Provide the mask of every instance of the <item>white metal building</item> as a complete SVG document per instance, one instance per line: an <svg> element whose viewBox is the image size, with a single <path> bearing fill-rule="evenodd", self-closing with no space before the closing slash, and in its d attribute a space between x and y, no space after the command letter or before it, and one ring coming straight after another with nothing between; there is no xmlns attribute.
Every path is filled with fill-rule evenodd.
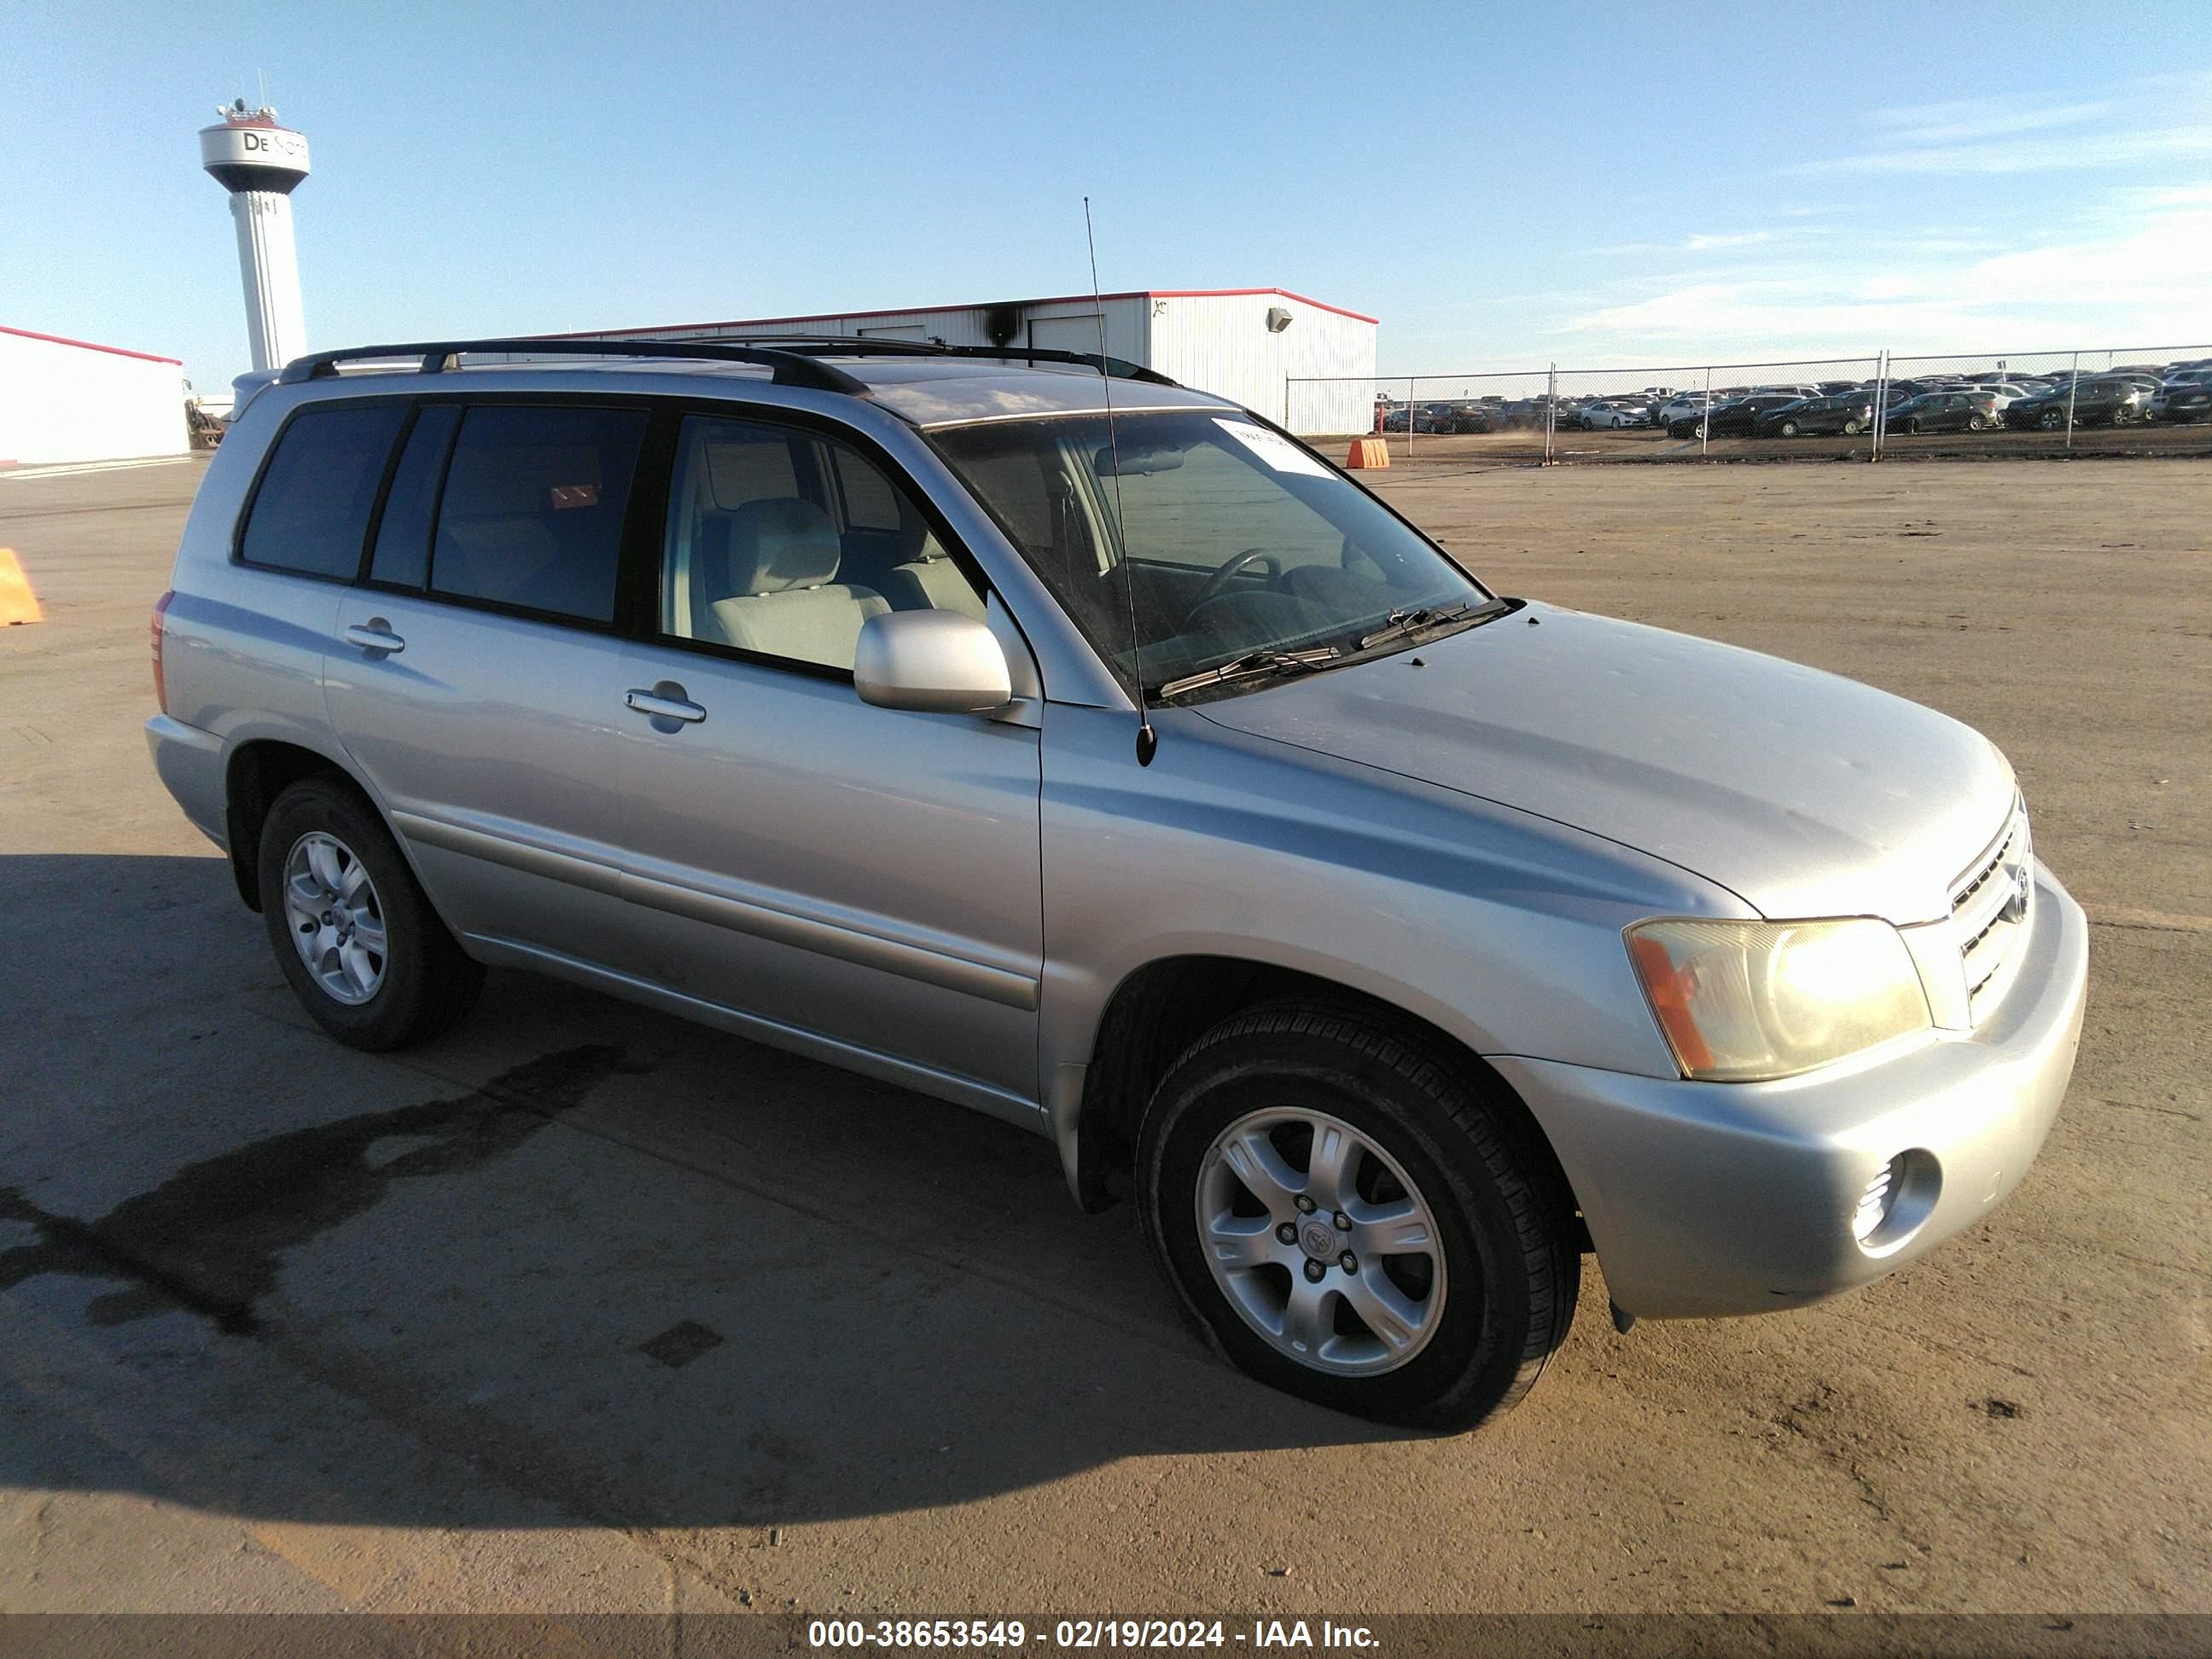
<svg viewBox="0 0 2212 1659"><path fill-rule="evenodd" d="M189 450L181 362L176 359L0 325L0 466L182 454Z"/></svg>
<svg viewBox="0 0 2212 1659"><path fill-rule="evenodd" d="M1371 380L1376 368L1377 319L1277 289L1220 290L1155 290L1011 301L587 331L586 336L678 339L787 334L848 335L969 345L1018 345L1096 353L1103 315L1106 354L1150 367L1187 386L1232 398L1279 422L1296 416L1301 430L1316 433L1368 430L1373 421L1372 384L1302 387L1295 401L1288 394L1291 379L1340 376Z"/></svg>

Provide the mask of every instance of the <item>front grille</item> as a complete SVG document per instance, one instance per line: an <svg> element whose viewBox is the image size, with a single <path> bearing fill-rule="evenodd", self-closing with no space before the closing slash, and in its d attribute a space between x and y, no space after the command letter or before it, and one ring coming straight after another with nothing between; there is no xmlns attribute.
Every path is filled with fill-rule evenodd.
<svg viewBox="0 0 2212 1659"><path fill-rule="evenodd" d="M2006 981L2002 972L2025 934L2030 920L2033 891L2030 835L2023 805L2016 801L2012 815L2001 835L1951 890L1951 913L1969 1000L1970 1019L1977 1024L2001 994Z"/></svg>

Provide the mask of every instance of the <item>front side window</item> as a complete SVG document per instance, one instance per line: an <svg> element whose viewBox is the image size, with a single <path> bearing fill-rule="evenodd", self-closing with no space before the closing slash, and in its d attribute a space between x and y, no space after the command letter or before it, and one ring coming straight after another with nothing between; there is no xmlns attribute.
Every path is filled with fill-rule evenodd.
<svg viewBox="0 0 2212 1659"><path fill-rule="evenodd" d="M1315 652L1327 658L1364 651L1368 636L1412 613L1482 605L1491 597L1432 545L1360 489L1292 442L1241 416L1196 410L1130 414L1109 428L1102 415L1018 420L950 428L930 434L939 452L1006 531L1105 661L1130 684L1139 653L1132 649L1130 605L1133 596L1145 685L1150 693L1256 653Z"/></svg>
<svg viewBox="0 0 2212 1659"><path fill-rule="evenodd" d="M359 572L369 520L392 449L407 410L405 404L393 403L302 410L287 424L260 479L239 545L239 557L248 564L346 580L354 580Z"/></svg>
<svg viewBox="0 0 2212 1659"><path fill-rule="evenodd" d="M894 611L944 609L983 618L984 596L935 532L908 489L854 447L809 430L757 422L694 416L682 425L672 481L661 582L659 627L665 636L718 645L784 662L850 672L860 629L870 617Z"/></svg>
<svg viewBox="0 0 2212 1659"><path fill-rule="evenodd" d="M612 623L625 514L647 418L641 410L583 407L483 405L468 408L455 439L438 509L428 579L432 592L601 623Z"/></svg>

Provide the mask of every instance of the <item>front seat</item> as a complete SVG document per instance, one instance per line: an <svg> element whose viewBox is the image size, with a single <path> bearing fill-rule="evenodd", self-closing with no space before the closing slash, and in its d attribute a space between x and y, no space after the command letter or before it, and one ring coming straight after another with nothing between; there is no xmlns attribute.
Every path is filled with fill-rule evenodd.
<svg viewBox="0 0 2212 1659"><path fill-rule="evenodd" d="M912 506L902 499L900 505L902 547L899 562L885 573L883 579L887 598L897 610L937 609L957 611L984 621L986 606L962 571Z"/></svg>
<svg viewBox="0 0 2212 1659"><path fill-rule="evenodd" d="M888 602L872 589L836 583L842 550L836 532L823 509L799 498L781 498L745 502L731 515L727 524L723 597L713 601L708 611L721 641L740 649L851 670L859 632L867 618L890 611Z"/></svg>

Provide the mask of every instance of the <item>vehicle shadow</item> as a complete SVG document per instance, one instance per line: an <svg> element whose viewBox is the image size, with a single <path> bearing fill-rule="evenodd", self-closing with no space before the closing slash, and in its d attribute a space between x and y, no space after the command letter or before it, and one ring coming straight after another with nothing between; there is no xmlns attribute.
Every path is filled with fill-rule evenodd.
<svg viewBox="0 0 2212 1659"><path fill-rule="evenodd" d="M1403 1437L1261 1389L1217 1362L1179 1323L1126 1208L1086 1218L1070 1202L1049 1141L959 1109L530 975L494 974L478 1012L438 1045L395 1056L359 1054L325 1040L295 1005L220 859L41 855L0 858L0 986L10 1085L0 1094L0 1415L12 1401L21 1429L0 1452L0 1482L27 1487L116 1487L239 1514L384 1524L769 1526L926 1508L1025 1489L1114 1461L1161 1454L1253 1451Z"/></svg>

